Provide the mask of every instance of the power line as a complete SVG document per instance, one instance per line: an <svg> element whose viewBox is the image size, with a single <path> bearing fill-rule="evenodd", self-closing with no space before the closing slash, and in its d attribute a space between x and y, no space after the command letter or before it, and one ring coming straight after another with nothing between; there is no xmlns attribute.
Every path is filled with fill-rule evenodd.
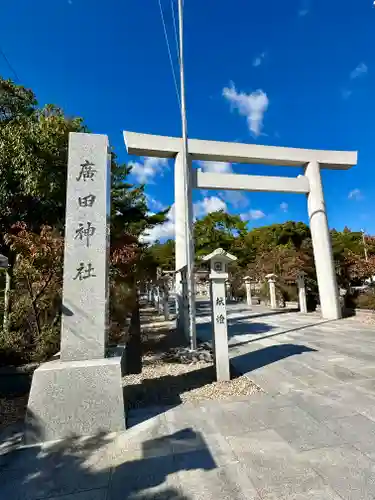
<svg viewBox="0 0 375 500"><path fill-rule="evenodd" d="M181 103L180 98L177 81L171 52L168 36L162 8L161 4L161 0L158 0L161 17L164 33L165 38L168 52L171 68L174 82L176 93L177 98L180 109L181 107Z"/></svg>
<svg viewBox="0 0 375 500"><path fill-rule="evenodd" d="M174 30L175 40L177 55L178 60L180 65L181 65L180 54L178 38L176 21L175 19L174 4L174 0L171 0L171 7L173 22Z"/></svg>
<svg viewBox="0 0 375 500"><path fill-rule="evenodd" d="M16 81L20 82L20 79L17 73L7 57L3 50L1 46L0 47L0 53L5 61L8 67L13 74L15 78Z"/></svg>

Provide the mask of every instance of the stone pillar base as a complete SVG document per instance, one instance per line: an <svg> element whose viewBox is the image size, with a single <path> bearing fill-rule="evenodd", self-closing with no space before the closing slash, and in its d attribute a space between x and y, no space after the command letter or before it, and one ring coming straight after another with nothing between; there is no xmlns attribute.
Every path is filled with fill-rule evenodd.
<svg viewBox="0 0 375 500"><path fill-rule="evenodd" d="M126 430L125 409L122 382L124 355L102 359L63 362L59 360L51 361L43 364L34 372L28 404L26 418L25 442L31 444L68 438L74 436L91 436L99 433L120 432Z"/></svg>

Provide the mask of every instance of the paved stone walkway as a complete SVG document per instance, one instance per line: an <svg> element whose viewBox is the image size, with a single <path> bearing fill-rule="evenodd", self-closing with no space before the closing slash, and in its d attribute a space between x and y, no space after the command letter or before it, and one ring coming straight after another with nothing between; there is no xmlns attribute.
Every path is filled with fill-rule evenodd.
<svg viewBox="0 0 375 500"><path fill-rule="evenodd" d="M273 313L257 307L251 312L244 306L232 305L229 311L231 360L237 371L246 374L264 389L265 393L256 394L246 401L208 402L199 406L187 405L171 408L154 408L129 414L130 429L126 433L112 436L97 436L84 440L72 438L66 442L19 450L3 456L0 462L0 499L111 500L192 499L323 500L360 500L375 499L375 329L350 319L333 322L323 322L315 315L302 315L295 313ZM206 305L199 304L198 333L208 339L209 329Z"/></svg>

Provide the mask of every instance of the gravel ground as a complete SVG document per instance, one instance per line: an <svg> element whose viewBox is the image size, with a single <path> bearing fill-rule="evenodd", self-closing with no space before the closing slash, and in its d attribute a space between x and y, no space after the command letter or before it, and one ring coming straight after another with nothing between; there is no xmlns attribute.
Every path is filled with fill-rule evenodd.
<svg viewBox="0 0 375 500"><path fill-rule="evenodd" d="M352 316L347 319L351 320L365 324L375 325L375 316L373 315L365 315L357 314L359 315Z"/></svg>
<svg viewBox="0 0 375 500"><path fill-rule="evenodd" d="M143 325L142 341L143 347L143 365L142 374L136 375L128 375L123 378L126 397L130 408L137 408L158 405L173 405L188 402L197 402L210 399L223 400L240 396L249 396L261 390L250 379L244 376L237 377L233 372L231 382L215 382L215 369L212 363L201 361L188 364L172 362L162 358L169 349L186 346L186 338L162 322L158 328L148 328L146 323L152 323L158 320L148 308L141 312L141 321Z"/></svg>
<svg viewBox="0 0 375 500"><path fill-rule="evenodd" d="M361 319L358 315L356 318L356 319L366 324L375 325L375 317L373 316L366 316L362 318Z"/></svg>
<svg viewBox="0 0 375 500"><path fill-rule="evenodd" d="M19 367L7 366L0 367L0 431L8 426L23 420L25 414L30 386L33 372L38 365L37 363L33 363Z"/></svg>
<svg viewBox="0 0 375 500"><path fill-rule="evenodd" d="M23 420L25 415L28 398L28 394L16 397L14 396L0 397L0 431L4 429L8 426L16 423L21 420Z"/></svg>
<svg viewBox="0 0 375 500"><path fill-rule="evenodd" d="M143 407L158 405L172 405L187 402L197 402L208 399L223 400L238 396L248 396L261 390L245 376L238 377L233 373L231 382L215 382L215 369L212 363L201 361L189 364L169 361L162 358L170 349L187 346L185 338L161 320L160 316L156 315L154 310L145 308L141 316L143 327L142 339L143 343L143 369L141 375L128 375L123 378L126 397L130 408ZM19 394L0 394L0 431L13 424L24 419L28 398L28 392ZM155 323L159 323L157 327L147 328L147 323Z"/></svg>

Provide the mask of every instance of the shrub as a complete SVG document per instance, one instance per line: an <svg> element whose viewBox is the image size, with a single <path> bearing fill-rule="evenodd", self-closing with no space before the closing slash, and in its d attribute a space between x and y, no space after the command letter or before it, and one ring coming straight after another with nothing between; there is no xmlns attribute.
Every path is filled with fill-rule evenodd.
<svg viewBox="0 0 375 500"><path fill-rule="evenodd" d="M119 344L127 341L127 321L136 304L136 300L133 289L127 282L113 279L112 278L110 288L110 299L109 303L110 307L109 312L110 319L109 334L109 344Z"/></svg>
<svg viewBox="0 0 375 500"><path fill-rule="evenodd" d="M265 301L270 301L270 299L269 284L266 282L264 282L261 286L259 290L259 296L260 300Z"/></svg>
<svg viewBox="0 0 375 500"><path fill-rule="evenodd" d="M283 301L289 301L293 302L298 301L298 298L297 287L294 285L279 283L281 284L277 284L277 290L279 291L279 295L285 300Z"/></svg>
<svg viewBox="0 0 375 500"><path fill-rule="evenodd" d="M355 300L355 304L357 308L362 309L368 309L375 310L375 295L374 290L369 290L368 292L359 294Z"/></svg>

